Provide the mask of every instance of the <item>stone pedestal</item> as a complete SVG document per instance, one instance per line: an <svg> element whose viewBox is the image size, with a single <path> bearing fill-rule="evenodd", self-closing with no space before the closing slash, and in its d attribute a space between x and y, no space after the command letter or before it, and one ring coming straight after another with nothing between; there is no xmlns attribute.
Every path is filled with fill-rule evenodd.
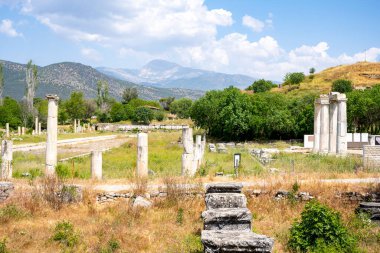
<svg viewBox="0 0 380 253"><path fill-rule="evenodd" d="M137 169L136 174L137 172L137 177L148 177L148 134L144 133L138 133L137 138Z"/></svg>
<svg viewBox="0 0 380 253"><path fill-rule="evenodd" d="M1 171L0 178L6 180L8 180L12 178L12 170L13 150L13 144L12 140L2 140L1 147Z"/></svg>
<svg viewBox="0 0 380 253"><path fill-rule="evenodd" d="M45 175L50 176L55 174L55 168L57 164L57 138L58 108L58 101L59 99L57 95L47 95L46 97L48 100L48 107L47 130L46 153L46 160Z"/></svg>
<svg viewBox="0 0 380 253"><path fill-rule="evenodd" d="M91 175L92 179L102 180L102 151L92 151L91 154Z"/></svg>
<svg viewBox="0 0 380 253"><path fill-rule="evenodd" d="M216 184L210 184L206 186L206 196L205 198L207 210L202 213L204 224L204 229L201 234L201 238L204 248L204 253L221 253L244 252L272 252L274 241L273 239L263 235L259 235L251 232L251 222L252 216L250 211L246 207L247 202L245 195L241 193L242 183L218 183Z"/></svg>

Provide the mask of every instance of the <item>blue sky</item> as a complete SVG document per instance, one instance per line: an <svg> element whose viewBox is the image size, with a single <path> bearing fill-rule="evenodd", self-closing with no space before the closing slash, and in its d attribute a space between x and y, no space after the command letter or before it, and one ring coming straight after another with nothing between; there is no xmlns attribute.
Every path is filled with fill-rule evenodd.
<svg viewBox="0 0 380 253"><path fill-rule="evenodd" d="M91 1L61 0L50 1L40 0L0 0L0 59L24 63L31 59L37 64L43 66L53 63L65 61L74 61L93 66L103 66L119 68L138 68L153 59L166 59L186 66L223 72L245 74L260 78L279 80L288 72L299 71L307 72L310 67L315 67L317 71L340 64L350 64L362 60L380 61L380 32L378 11L380 7L380 1L374 0L320 0L316 1L304 0L151 0L95 0Z"/></svg>

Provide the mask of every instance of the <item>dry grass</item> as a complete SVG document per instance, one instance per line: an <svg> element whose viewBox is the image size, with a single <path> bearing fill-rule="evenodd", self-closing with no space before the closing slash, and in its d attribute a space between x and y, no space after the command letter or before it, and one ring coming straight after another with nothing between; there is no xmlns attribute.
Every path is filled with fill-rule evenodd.
<svg viewBox="0 0 380 253"><path fill-rule="evenodd" d="M192 196L180 197L174 201L169 198L155 200L152 209L132 209L126 200L101 205L94 203L94 194L86 192L83 203L63 206L60 210L55 210L45 205L42 205L25 192L19 192L18 195L8 201L7 205L14 204L24 215L12 217L5 221L1 220L0 233L7 241L7 248L12 252L56 252L69 250L51 239L56 223L65 220L72 223L80 239L71 252L101 252L106 249L109 241L116 241L120 246L120 250L114 252L174 252L185 252L200 253L199 235L202 228L201 212L205 209L203 197ZM268 235L275 238L275 252L286 252L286 243L289 233L289 229L294 220L299 217L305 203L293 203L287 200L275 201L272 196L279 189L291 189L293 183L281 184L270 184L263 188L268 194L248 199L248 206L254 215L253 228L255 232ZM317 197L319 201L339 211L342 215L344 223L359 239L360 248L365 252L377 252L380 241L380 227L366 228L366 233L355 221L354 210L358 203L351 203L335 197L337 191L367 191L370 186L328 185L323 185L315 183L301 185L300 191L307 191ZM180 196L184 193L177 187L184 182L179 179L169 178L166 183L172 186L173 196ZM0 208L4 208L6 204L3 204ZM30 203L35 203L31 207Z"/></svg>
<svg viewBox="0 0 380 253"><path fill-rule="evenodd" d="M304 82L300 85L299 89L291 90L292 94L299 94L307 92L326 93L330 92L332 84L332 82L338 79L347 79L352 81L355 87L371 87L376 84L380 83L380 78L370 78L364 74L371 74L380 75L380 63L376 62L358 62L351 65L341 65L334 67L326 69L320 72L315 74L313 79L311 79L307 76ZM280 89L273 89L274 92L290 92L289 86L285 86L284 88Z"/></svg>

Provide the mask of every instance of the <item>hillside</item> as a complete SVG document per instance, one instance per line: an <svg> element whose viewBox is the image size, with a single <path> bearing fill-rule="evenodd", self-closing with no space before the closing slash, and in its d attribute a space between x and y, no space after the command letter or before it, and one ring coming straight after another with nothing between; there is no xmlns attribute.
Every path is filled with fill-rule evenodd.
<svg viewBox="0 0 380 253"><path fill-rule="evenodd" d="M110 94L117 99L121 98L122 91L127 87L136 87L140 97L145 99L156 100L163 97L173 96L177 98L186 97L193 99L199 98L205 92L187 89L171 88L170 89L144 86L127 81L118 79L104 74L91 67L79 63L67 62L62 62L42 67L38 67L38 75L39 85L36 94L37 97L43 97L48 93L55 93L63 98L67 98L72 91L81 91L89 98L95 97L97 93L97 81L104 80L109 83ZM4 95L13 97L20 100L23 97L25 88L25 77L26 65L7 61L0 61L4 67L5 84Z"/></svg>
<svg viewBox="0 0 380 253"><path fill-rule="evenodd" d="M153 60L139 69L132 69L110 68L100 67L96 69L105 74L119 79L156 87L173 88L179 88L204 90L223 89L232 85L239 88L245 88L252 84L256 79L250 76L234 74L234 75L185 67L175 63L162 60Z"/></svg>
<svg viewBox="0 0 380 253"><path fill-rule="evenodd" d="M334 67L328 68L318 73L314 74L314 78L312 80L308 75L305 80L300 86L299 90L293 90L294 93L306 91L313 91L323 93L327 93L331 91L332 82L338 79L346 79L352 81L356 89L361 89L371 87L376 84L380 84L380 62L359 62L354 64L348 65L341 65ZM274 89L274 91L285 92L289 89L285 87L281 89Z"/></svg>

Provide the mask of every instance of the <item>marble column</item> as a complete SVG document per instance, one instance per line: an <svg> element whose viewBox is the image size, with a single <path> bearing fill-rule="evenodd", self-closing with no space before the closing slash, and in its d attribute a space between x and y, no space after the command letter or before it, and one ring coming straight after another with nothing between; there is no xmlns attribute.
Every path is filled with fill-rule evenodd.
<svg viewBox="0 0 380 253"><path fill-rule="evenodd" d="M21 128L22 127L18 126L18 136L21 136Z"/></svg>
<svg viewBox="0 0 380 253"><path fill-rule="evenodd" d="M1 170L0 179L2 179L7 180L12 178L12 170L13 150L13 144L12 140L2 140L1 147Z"/></svg>
<svg viewBox="0 0 380 253"><path fill-rule="evenodd" d="M138 133L137 138L137 177L148 177L148 134L144 133Z"/></svg>
<svg viewBox="0 0 380 253"><path fill-rule="evenodd" d="M182 129L182 144L183 142L184 151L182 155L182 161L181 174L184 176L191 176L193 175L194 167L196 166L195 159L194 149L193 136L193 132L192 128L187 127Z"/></svg>
<svg viewBox="0 0 380 253"><path fill-rule="evenodd" d="M77 131L77 123L76 119L74 119L74 123L73 132L76 133Z"/></svg>
<svg viewBox="0 0 380 253"><path fill-rule="evenodd" d="M199 168L201 164L201 156L202 140L202 136L200 135L196 135L196 139L194 153L194 164L193 173L191 174L195 175L196 172Z"/></svg>
<svg viewBox="0 0 380 253"><path fill-rule="evenodd" d="M321 103L321 118L320 143L320 147L319 152L322 153L328 153L329 147L329 97L326 95L321 95L320 99Z"/></svg>
<svg viewBox="0 0 380 253"><path fill-rule="evenodd" d="M50 176L55 175L55 168L57 164L57 143L58 109L58 103L59 97L56 95L45 95L48 100L48 107L47 130L46 153L46 162L45 175Z"/></svg>
<svg viewBox="0 0 380 253"><path fill-rule="evenodd" d="M193 148L194 150L193 143L193 132L192 128L183 128L182 131L182 141L184 149L184 153L189 154L193 154Z"/></svg>
<svg viewBox="0 0 380 253"><path fill-rule="evenodd" d="M314 136L313 151L314 153L318 153L320 148L320 132L321 114L321 106L320 99L316 99L316 100L314 104Z"/></svg>
<svg viewBox="0 0 380 253"><path fill-rule="evenodd" d="M42 133L42 125L43 124L39 123L38 128L38 134L41 135Z"/></svg>
<svg viewBox="0 0 380 253"><path fill-rule="evenodd" d="M330 102L329 111L330 115L329 120L329 153L331 154L335 154L337 150L337 129L338 123L337 125L338 115L338 106L336 98L339 93L335 92L331 92L329 96Z"/></svg>
<svg viewBox="0 0 380 253"><path fill-rule="evenodd" d="M102 180L102 151L92 151L91 154L91 175L92 179Z"/></svg>
<svg viewBox="0 0 380 253"><path fill-rule="evenodd" d="M25 135L26 131L25 127L22 127L21 130L21 134L24 135Z"/></svg>
<svg viewBox="0 0 380 253"><path fill-rule="evenodd" d="M337 96L338 110L338 117L337 124L338 122L337 129L337 153L340 155L346 155L347 151L347 107L346 102L347 104L347 99L345 94L340 94Z"/></svg>

